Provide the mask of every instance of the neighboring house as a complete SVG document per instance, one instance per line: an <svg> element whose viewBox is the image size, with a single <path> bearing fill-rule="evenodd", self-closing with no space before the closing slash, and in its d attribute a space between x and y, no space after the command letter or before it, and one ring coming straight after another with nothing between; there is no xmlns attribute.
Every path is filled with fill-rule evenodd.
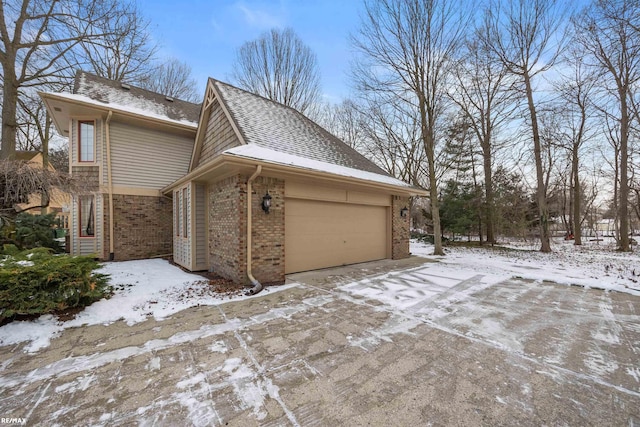
<svg viewBox="0 0 640 427"><path fill-rule="evenodd" d="M67 193L57 188L52 188L48 206L44 209L44 213L55 213L61 228L67 228L69 217L69 208L71 204L71 196ZM44 164L42 152L33 151L17 151L14 159L25 162L28 166L39 169L43 169ZM28 201L30 202L16 205L16 211L25 211L29 213L36 214L42 213L42 209L38 207L42 206L41 194L31 194ZM55 171L55 168L50 164L48 164L48 170Z"/></svg>
<svg viewBox="0 0 640 427"><path fill-rule="evenodd" d="M253 276L263 283L282 282L287 273L388 258L409 257L409 215L405 214L409 196L427 193L390 176L373 163L297 111L214 79L208 81L204 102L201 106L177 100L81 72L77 76L74 94L41 93L60 133L69 135L71 171L95 182L96 196L75 199L72 211L72 253L95 253L105 259L123 260L172 253L175 262L191 271L210 270L241 284ZM95 230L89 235L86 228L90 217L95 221Z"/></svg>

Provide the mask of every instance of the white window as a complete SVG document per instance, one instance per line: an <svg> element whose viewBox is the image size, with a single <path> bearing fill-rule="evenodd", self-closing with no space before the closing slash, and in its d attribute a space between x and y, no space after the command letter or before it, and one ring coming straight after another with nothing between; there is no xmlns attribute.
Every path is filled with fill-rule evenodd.
<svg viewBox="0 0 640 427"><path fill-rule="evenodd" d="M80 237L95 237L95 200L94 196L79 196L79 211Z"/></svg>
<svg viewBox="0 0 640 427"><path fill-rule="evenodd" d="M94 153L94 121L85 122L87 121L80 121L78 128L78 144L79 162L94 162L95 158Z"/></svg>

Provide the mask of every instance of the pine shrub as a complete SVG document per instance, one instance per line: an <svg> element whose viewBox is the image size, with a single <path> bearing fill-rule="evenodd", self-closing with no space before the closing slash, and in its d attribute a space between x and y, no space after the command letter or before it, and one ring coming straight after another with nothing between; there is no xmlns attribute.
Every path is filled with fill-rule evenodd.
<svg viewBox="0 0 640 427"><path fill-rule="evenodd" d="M108 284L108 276L94 272L101 266L93 258L85 256L73 256L53 254L51 249L41 248L19 252L13 245L5 245L3 252L6 255L0 256L0 324L18 316L25 316L59 312L69 309L85 307L96 301L111 295L111 288Z"/></svg>
<svg viewBox="0 0 640 427"><path fill-rule="evenodd" d="M24 249L39 247L45 247L50 248L57 252L62 252L63 249L61 243L55 240L56 236L54 226L56 223L56 214L54 213L43 215L34 215L26 213L22 213L17 216L15 223L15 239L17 244Z"/></svg>

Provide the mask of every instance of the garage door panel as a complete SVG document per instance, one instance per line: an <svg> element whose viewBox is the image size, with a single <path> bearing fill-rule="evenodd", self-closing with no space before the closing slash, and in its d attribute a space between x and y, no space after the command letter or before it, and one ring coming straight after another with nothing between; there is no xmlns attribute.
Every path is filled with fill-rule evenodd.
<svg viewBox="0 0 640 427"><path fill-rule="evenodd" d="M287 199L285 211L285 246L286 272L289 273L386 258L387 246L387 208L378 206L361 205L293 199Z"/></svg>

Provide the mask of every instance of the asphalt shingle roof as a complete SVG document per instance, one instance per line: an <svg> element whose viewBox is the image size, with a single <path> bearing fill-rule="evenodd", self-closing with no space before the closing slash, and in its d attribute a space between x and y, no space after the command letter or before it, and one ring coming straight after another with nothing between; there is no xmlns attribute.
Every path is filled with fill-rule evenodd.
<svg viewBox="0 0 640 427"><path fill-rule="evenodd" d="M214 79L210 79L216 88L243 137L246 143L253 144L272 150L309 159L382 175L389 176L385 171L339 139L294 109Z"/></svg>
<svg viewBox="0 0 640 427"><path fill-rule="evenodd" d="M141 111L147 111L172 120L198 123L201 105L177 99L168 100L165 95L153 92L117 81L101 77L79 70L76 75L73 93L86 96L101 103L122 105L131 107Z"/></svg>

